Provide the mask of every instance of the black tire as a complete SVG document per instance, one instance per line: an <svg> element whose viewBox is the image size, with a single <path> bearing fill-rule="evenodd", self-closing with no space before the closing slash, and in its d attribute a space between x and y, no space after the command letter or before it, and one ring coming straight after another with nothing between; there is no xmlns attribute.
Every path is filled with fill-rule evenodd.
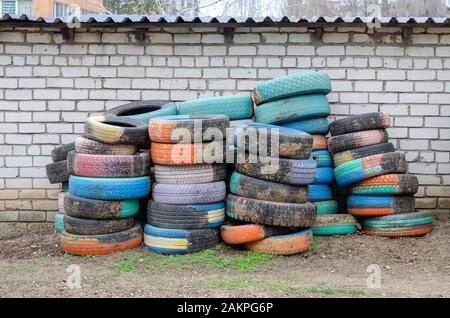
<svg viewBox="0 0 450 318"><path fill-rule="evenodd" d="M384 143L388 142L388 135L387 130L381 129L379 130L370 130L362 131L340 135L329 138L327 142L328 144L328 149L332 154L337 153L352 149L359 148L372 145Z"/></svg>
<svg viewBox="0 0 450 318"><path fill-rule="evenodd" d="M262 180L243 175L237 172L234 172L231 177L230 182L230 192L240 196L261 200L269 200L274 202L297 203L303 203L307 202L308 196L308 187L302 187L279 183Z"/></svg>
<svg viewBox="0 0 450 318"><path fill-rule="evenodd" d="M73 150L75 150L75 142L73 142L71 143L62 145L55 148L51 151L51 158L53 162L56 162L66 160L69 152Z"/></svg>
<svg viewBox="0 0 450 318"><path fill-rule="evenodd" d="M336 120L329 125L330 135L335 136L355 132L367 130L380 129L384 129L390 127L391 123L391 119L388 113L380 112L373 112L357 115L351 116Z"/></svg>
<svg viewBox="0 0 450 318"><path fill-rule="evenodd" d="M64 218L64 230L68 233L78 235L91 235L110 234L125 231L131 229L135 223L134 218L119 219L111 220L96 220L76 218L66 215Z"/></svg>
<svg viewBox="0 0 450 318"><path fill-rule="evenodd" d="M94 116L88 118L85 123L85 136L91 139L102 142L112 144L127 144L144 145L149 144L149 138L147 128L147 124L141 121L125 117L114 117Z"/></svg>
<svg viewBox="0 0 450 318"><path fill-rule="evenodd" d="M171 101L163 100L147 100L143 101L140 101L129 103L115 107L105 112L106 116L111 116L126 117L142 121L147 123L152 118L159 116L176 115L177 113L177 108L175 103Z"/></svg>
<svg viewBox="0 0 450 318"><path fill-rule="evenodd" d="M316 217L316 209L315 205L309 202L302 204L298 204L274 202L259 200L229 194L227 200L226 213L228 217L242 221L276 226L293 227L311 227L313 224Z"/></svg>
<svg viewBox="0 0 450 318"><path fill-rule="evenodd" d="M88 154L109 155L132 155L136 153L138 149L136 145L116 144L109 144L90 139L83 136L78 136L75 142L75 151L78 153Z"/></svg>
<svg viewBox="0 0 450 318"><path fill-rule="evenodd" d="M69 172L67 168L67 160L62 160L64 161L60 161L52 163L46 165L46 171L47 177L49 181L51 184L58 183L66 182L68 181L70 176Z"/></svg>
<svg viewBox="0 0 450 318"><path fill-rule="evenodd" d="M168 184L185 184L204 183L220 181L224 180L226 175L226 164L197 164L193 165L182 165L178 166L174 165L173 166L165 165L154 165L154 174L156 182Z"/></svg>
<svg viewBox="0 0 450 318"><path fill-rule="evenodd" d="M338 166L352 160L358 159L369 156L377 154L386 153L395 151L393 144L389 142L385 143L377 144L349 150L333 154L333 159L335 166Z"/></svg>

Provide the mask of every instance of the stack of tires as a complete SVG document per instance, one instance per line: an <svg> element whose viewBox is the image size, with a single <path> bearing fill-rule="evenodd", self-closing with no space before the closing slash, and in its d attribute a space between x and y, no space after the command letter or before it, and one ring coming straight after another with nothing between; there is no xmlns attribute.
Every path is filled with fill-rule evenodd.
<svg viewBox="0 0 450 318"><path fill-rule="evenodd" d="M221 231L222 239L227 243L233 245L243 245L246 249L275 254L289 255L307 251L312 241L312 233L310 229L316 217L316 207L308 201L308 185L314 181L316 173L316 161L310 158L313 140L311 135L288 128L265 124L255 123L239 125L234 132L236 145L238 153L236 166L236 170L231 177L226 209L227 217L233 220L229 225L222 226ZM261 137L266 139L267 148L262 152L259 144L246 136L254 135L261 142ZM273 133L278 136L278 145L272 145L272 137ZM278 154L272 152L274 146L279 146L276 150Z"/></svg>
<svg viewBox="0 0 450 318"><path fill-rule="evenodd" d="M226 167L224 163L226 130L229 126L229 119L223 115L180 115L156 117L150 120L148 126L151 143L151 157L154 164L154 175L155 181L152 191L152 200L149 201L147 211L147 223L144 229L144 242L148 249L157 253L170 254L184 254L197 252L215 245L219 242L219 233L218 229L223 223L225 216L225 208L226 186L224 181L226 174Z"/></svg>
<svg viewBox="0 0 450 318"><path fill-rule="evenodd" d="M391 120L388 114L381 112L373 112L349 117L337 120L330 125L330 132L333 137L328 139L328 146L333 155L336 167L334 172L337 184L342 187L351 187L347 202L348 213L358 217L362 217L364 232L369 235L384 236L391 237L424 235L432 230L432 218L429 212L415 212L415 202L414 195L418 189L418 181L416 177L405 173L407 169L404 153L395 152L393 144L388 142L388 135L385 129L390 127Z"/></svg>
<svg viewBox="0 0 450 318"><path fill-rule="evenodd" d="M64 229L63 218L65 213L64 210L64 199L65 195L68 190L69 173L67 167L67 159L68 153L74 149L76 143L71 143L63 145L57 147L52 150L51 155L52 163L46 165L46 172L48 180L52 184L61 183L61 191L58 195L58 210L54 218L54 228L55 232L59 233Z"/></svg>
<svg viewBox="0 0 450 318"><path fill-rule="evenodd" d="M77 255L97 255L121 251L140 246L142 242L142 228L135 223L134 217L139 210L139 199L148 197L150 189L150 179L149 175L150 159L148 151L139 151L140 147L148 144L147 125L140 121L124 117L104 116L95 116L87 119L85 125L85 134L75 140L75 151L69 152L67 159L67 167L70 174L69 183L69 190L64 199L64 229L61 234L61 247L64 252Z"/></svg>

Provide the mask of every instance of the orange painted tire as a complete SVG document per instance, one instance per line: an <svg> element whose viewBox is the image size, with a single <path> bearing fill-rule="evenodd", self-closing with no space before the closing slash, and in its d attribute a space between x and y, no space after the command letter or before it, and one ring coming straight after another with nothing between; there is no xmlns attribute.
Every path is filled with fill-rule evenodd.
<svg viewBox="0 0 450 318"><path fill-rule="evenodd" d="M418 190L418 179L415 175L407 174L388 174L370 178L365 180L361 182L351 189L351 194L374 195L396 195L415 194Z"/></svg>
<svg viewBox="0 0 450 318"><path fill-rule="evenodd" d="M258 241L245 244L245 248L255 251L260 252L281 255L289 255L301 253L309 250L310 243L312 239L312 234L310 229L304 231L296 233L271 237Z"/></svg>
<svg viewBox="0 0 450 318"><path fill-rule="evenodd" d="M153 142L151 144L151 158L153 163L163 165L190 165L204 163L225 163L225 158L224 143L221 141L215 141L211 142L186 144L159 143Z"/></svg>
<svg viewBox="0 0 450 318"><path fill-rule="evenodd" d="M243 244L251 242L258 241L271 236L284 234L292 232L289 228L281 227L276 227L268 226L257 224L246 224L242 225L224 225L220 227L221 232L221 236L224 242L231 245Z"/></svg>
<svg viewBox="0 0 450 318"><path fill-rule="evenodd" d="M424 227L413 228L415 229L401 230L380 230L364 228L364 233L370 236L394 237L405 237L422 236L426 234L431 232L434 228L431 226L422 226Z"/></svg>
<svg viewBox="0 0 450 318"><path fill-rule="evenodd" d="M313 134L313 143L312 150L326 150L327 148L327 140L325 136L323 135Z"/></svg>
<svg viewBox="0 0 450 318"><path fill-rule="evenodd" d="M142 244L143 236L140 225L135 225L134 227L128 230L111 234L95 235L78 235L70 234L63 230L60 237L62 251L74 255L103 255L127 250L138 247Z"/></svg>

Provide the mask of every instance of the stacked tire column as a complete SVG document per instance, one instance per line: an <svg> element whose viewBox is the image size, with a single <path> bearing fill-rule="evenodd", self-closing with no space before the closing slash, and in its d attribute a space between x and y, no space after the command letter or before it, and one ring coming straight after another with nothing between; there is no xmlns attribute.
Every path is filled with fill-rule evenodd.
<svg viewBox="0 0 450 318"><path fill-rule="evenodd" d="M142 242L142 228L135 223L134 217L139 210L139 199L148 196L150 189L150 179L149 175L150 157L147 151L139 151L139 146L148 144L147 125L140 121L128 118L109 116L95 116L87 119L85 126L85 133L82 137L78 137L75 142L75 151L68 152L67 165L70 174L69 183L69 190L64 199L64 207L66 214L64 218L64 230L61 235L61 248L65 252L77 255L97 255L121 251L140 246Z"/></svg>
<svg viewBox="0 0 450 318"><path fill-rule="evenodd" d="M235 129L236 145L238 152L236 170L231 177L230 186L226 209L227 217L233 220L230 225L222 226L221 233L223 240L227 243L233 245L242 245L249 250L286 255L308 251L312 238L311 228L316 216L315 206L308 201L308 184L314 181L316 172L316 161L310 158L313 139L311 135L295 130L273 125L255 123L240 125ZM267 147L262 154L262 149L257 141L262 138L267 140ZM273 145L272 134L278 135L277 144ZM272 151L276 145L277 157ZM253 135L256 140L247 137Z"/></svg>
<svg viewBox="0 0 450 318"><path fill-rule="evenodd" d="M336 166L335 171L336 182L340 186L350 187L350 194L347 200L347 208L349 213L362 219L364 231L367 235L394 237L424 235L432 230L432 218L429 212L415 212L415 200L413 195L418 189L418 182L416 177L405 173L407 169L404 153L394 152L394 146L388 142L388 135L385 129L390 127L391 121L389 114L376 112L352 116L337 120L330 125L330 132L332 136L328 141L328 145L333 155Z"/></svg>
<svg viewBox="0 0 450 318"><path fill-rule="evenodd" d="M197 252L215 245L219 242L219 233L218 229L223 223L225 216L225 208L226 186L224 180L226 175L225 156L225 144L226 130L229 126L229 119L223 115L180 115L156 117L149 121L149 133L151 141L151 155L154 166L155 183L152 190L152 200L148 202L147 217L147 224L144 229L144 242L148 249L157 253L170 254L184 254Z"/></svg>

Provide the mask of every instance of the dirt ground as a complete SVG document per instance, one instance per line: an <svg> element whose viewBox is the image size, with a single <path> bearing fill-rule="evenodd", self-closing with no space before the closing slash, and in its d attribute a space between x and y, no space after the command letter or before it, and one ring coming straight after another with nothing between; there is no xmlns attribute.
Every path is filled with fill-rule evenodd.
<svg viewBox="0 0 450 318"><path fill-rule="evenodd" d="M222 244L216 248L192 255L180 256L168 256L158 255L142 248L106 256L88 257L77 257L60 253L58 238L56 234L43 231L0 238L0 297L254 297L450 297L450 221L448 216L440 215L435 218L435 230L423 238L407 238L395 239L368 237L362 234L337 237L319 237L317 247L306 254L287 257L279 257L233 249ZM66 283L70 274L65 271L70 264L77 264L81 271L81 288L70 289ZM380 288L368 288L367 281L370 274L366 271L370 264L377 264L381 270Z"/></svg>

